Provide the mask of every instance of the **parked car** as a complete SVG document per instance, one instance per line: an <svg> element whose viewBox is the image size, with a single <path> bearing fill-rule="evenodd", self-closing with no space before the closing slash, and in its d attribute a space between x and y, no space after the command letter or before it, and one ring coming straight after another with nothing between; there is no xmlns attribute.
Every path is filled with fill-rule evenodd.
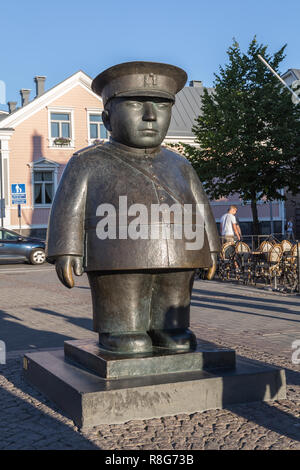
<svg viewBox="0 0 300 470"><path fill-rule="evenodd" d="M29 262L35 265L42 264L46 261L45 250L45 243L41 240L29 237L22 236L16 232L4 228L0 228L0 262L3 262L7 260L25 261Z"/></svg>

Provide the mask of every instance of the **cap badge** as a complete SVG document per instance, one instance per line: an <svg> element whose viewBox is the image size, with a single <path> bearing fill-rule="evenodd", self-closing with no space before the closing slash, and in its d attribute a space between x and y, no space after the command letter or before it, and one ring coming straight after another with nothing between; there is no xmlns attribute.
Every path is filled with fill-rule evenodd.
<svg viewBox="0 0 300 470"><path fill-rule="evenodd" d="M144 86L147 87L153 87L157 86L157 75L153 73L149 73L144 75Z"/></svg>

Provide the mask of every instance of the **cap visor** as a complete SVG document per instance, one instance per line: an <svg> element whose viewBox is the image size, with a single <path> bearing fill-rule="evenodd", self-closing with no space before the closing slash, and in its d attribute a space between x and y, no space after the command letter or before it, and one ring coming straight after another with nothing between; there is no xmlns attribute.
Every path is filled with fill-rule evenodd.
<svg viewBox="0 0 300 470"><path fill-rule="evenodd" d="M154 97L165 98L170 100L175 101L175 96L171 94L164 91L156 90L142 89L138 89L140 90L133 90L117 93L113 96L116 97L133 97L137 96L150 97Z"/></svg>

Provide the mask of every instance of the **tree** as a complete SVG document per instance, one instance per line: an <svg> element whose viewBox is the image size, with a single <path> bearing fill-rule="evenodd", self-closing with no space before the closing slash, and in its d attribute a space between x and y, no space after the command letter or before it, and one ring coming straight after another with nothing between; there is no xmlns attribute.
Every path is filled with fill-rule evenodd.
<svg viewBox="0 0 300 470"><path fill-rule="evenodd" d="M253 234L259 234L259 223L257 209L257 201L262 198L266 201L286 199L280 190L284 188L294 194L300 189L299 169L300 141L300 105L294 105L289 92L258 59L258 54L264 57L276 72L284 57L285 45L272 56L267 53L267 46L259 45L254 37L249 46L246 54L241 51L238 43L235 40L227 52L229 61L227 65L219 67L219 75L215 74L214 91L210 94L205 89L202 104L202 114L197 119L193 129L198 147L182 144L184 154L191 162L200 177L209 196L214 199L238 193L244 202L251 201L253 220Z"/></svg>

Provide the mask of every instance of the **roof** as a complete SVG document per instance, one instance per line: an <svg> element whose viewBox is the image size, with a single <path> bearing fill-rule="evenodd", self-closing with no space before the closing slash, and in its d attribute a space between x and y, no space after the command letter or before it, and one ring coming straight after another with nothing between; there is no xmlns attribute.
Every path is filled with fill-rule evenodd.
<svg viewBox="0 0 300 470"><path fill-rule="evenodd" d="M176 100L172 110L172 114L170 126L166 137L194 137L192 130L195 120L201 113L202 97L204 89L201 82L195 82L199 85L184 87L176 96ZM57 94L61 94L80 82L86 86L92 94L91 85L92 79L84 71L80 70L55 86L47 90L41 95L33 99L26 105L17 109L11 114L6 113L4 114L0 113L1 130L14 127L28 117L30 113L35 112L47 105L52 101L57 98ZM213 88L206 88L209 93L213 92ZM101 101L101 99L97 94L95 96Z"/></svg>
<svg viewBox="0 0 300 470"><path fill-rule="evenodd" d="M292 85L293 82L300 79L300 69L296 69L292 68L294 69L289 69L283 74L281 76L288 86Z"/></svg>
<svg viewBox="0 0 300 470"><path fill-rule="evenodd" d="M17 109L13 112L9 114L5 114L3 118L0 118L1 125L0 126L0 130L4 130L4 128L13 128L31 115L48 105L58 97L65 93L77 85L82 85L101 102L103 100L91 90L91 84L92 80L91 77L81 70L79 70L61 82L57 84L40 95L34 98L25 105Z"/></svg>
<svg viewBox="0 0 300 470"><path fill-rule="evenodd" d="M176 100L172 112L172 116L170 126L166 137L174 136L187 137L192 137L193 135L192 128L195 123L195 119L201 114L202 98L204 90L204 86L190 86L182 89L176 96ZM214 90L211 88L206 89L210 93Z"/></svg>
<svg viewBox="0 0 300 470"><path fill-rule="evenodd" d="M291 69L294 73L299 80L300 78L300 69Z"/></svg>
<svg viewBox="0 0 300 470"><path fill-rule="evenodd" d="M296 78L300 79L300 69L299 69L291 68L293 69L288 69L282 76L288 75L287 74L292 72L296 77Z"/></svg>

